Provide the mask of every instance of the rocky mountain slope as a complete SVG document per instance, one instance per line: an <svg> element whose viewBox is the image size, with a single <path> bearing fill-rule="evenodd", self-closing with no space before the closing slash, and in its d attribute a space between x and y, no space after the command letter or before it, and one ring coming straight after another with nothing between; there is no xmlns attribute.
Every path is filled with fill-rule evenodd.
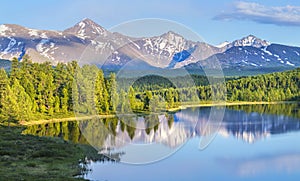
<svg viewBox="0 0 300 181"><path fill-rule="evenodd" d="M231 43L224 43L223 46L218 47L225 50L221 52L216 54L206 59L187 65L186 68L192 69L198 67L208 65L211 59L218 59L221 64L223 68L234 68L238 69L253 68L274 68L278 67L285 68L292 68L300 66L300 47L296 47L277 44L272 44L264 40L262 40L252 35L243 38L235 41Z"/></svg>
<svg viewBox="0 0 300 181"><path fill-rule="evenodd" d="M150 66L169 69L182 67L193 68L208 65L212 58L219 60L223 68L237 68L250 67L254 68L265 67L287 67L291 68L300 66L300 48L283 45L274 44L251 35L232 42L225 42L218 46L213 46L203 42L196 42L185 39L184 37L174 32L170 31L158 36L139 38L130 37L109 31L89 19L85 19L75 25L63 31L38 30L10 24L0 25L0 59L5 59L10 60L16 56L20 61L24 54L28 54L34 62L40 62L49 61L54 65L59 62L68 62L74 60L80 60L80 63L94 63L100 66L107 66L113 68L119 68L123 66L133 59L137 59L145 62Z"/></svg>

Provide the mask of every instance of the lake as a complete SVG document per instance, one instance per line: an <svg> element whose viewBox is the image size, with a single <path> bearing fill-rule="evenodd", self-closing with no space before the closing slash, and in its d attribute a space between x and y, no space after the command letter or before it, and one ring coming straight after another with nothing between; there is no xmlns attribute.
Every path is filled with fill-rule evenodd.
<svg viewBox="0 0 300 181"><path fill-rule="evenodd" d="M299 104L277 104L275 105L259 105L197 108L190 108L171 114L156 114L144 116L135 116L129 115L106 119L55 123L29 126L23 133L41 136L54 136L77 143L90 144L103 154L117 161L90 162L87 167L92 170L86 174L84 178L95 180L179 180L289 180L300 180L300 117ZM213 118L221 118L220 121Z"/></svg>

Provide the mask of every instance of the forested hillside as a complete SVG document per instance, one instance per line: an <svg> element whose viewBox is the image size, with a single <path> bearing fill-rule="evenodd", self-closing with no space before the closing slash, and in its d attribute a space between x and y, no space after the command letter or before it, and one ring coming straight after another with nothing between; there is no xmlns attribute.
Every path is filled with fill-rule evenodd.
<svg viewBox="0 0 300 181"><path fill-rule="evenodd" d="M84 114L111 114L129 112L159 111L177 107L183 103L193 103L208 102L212 100L212 89L215 96L224 92L218 91L222 85L209 86L206 78L199 76L192 76L195 81L195 85L190 85L186 84L186 88L176 88L173 83L166 79L161 77L145 77L138 80L128 89L124 88L125 80L117 82L116 75L112 72L108 77L104 77L103 71L94 66L86 65L80 68L76 61L66 64L60 63L54 67L49 63L31 63L26 55L20 63L16 58L12 62L12 67L10 73L3 69L0 70L0 121L27 121L39 119L45 119L74 116L74 112ZM300 99L300 68L290 71L242 78L226 81L227 96L225 97L230 101L287 101ZM177 79L176 84L180 84L185 85L184 78Z"/></svg>

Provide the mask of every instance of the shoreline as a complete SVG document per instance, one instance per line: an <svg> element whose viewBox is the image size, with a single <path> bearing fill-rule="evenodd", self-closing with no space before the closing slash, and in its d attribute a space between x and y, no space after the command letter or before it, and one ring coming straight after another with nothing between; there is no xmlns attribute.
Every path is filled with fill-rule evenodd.
<svg viewBox="0 0 300 181"><path fill-rule="evenodd" d="M293 103L297 103L297 101L278 101L268 102L264 101L254 102L247 101L233 102L229 102L223 101L225 102L214 102L208 103L190 104L182 105L176 108L171 108L166 111L171 112L175 112L181 110L183 110L189 108L206 107L222 106L226 106L243 105L260 105L269 104L267 105L276 104L282 104Z"/></svg>
<svg viewBox="0 0 300 181"><path fill-rule="evenodd" d="M105 115L89 116L85 116L73 117L59 118L47 119L32 121L27 122L25 121L20 122L18 123L22 126L28 126L42 124L53 123L69 121L74 121L85 120L95 118L112 118L116 116L117 115L107 114L109 115Z"/></svg>
<svg viewBox="0 0 300 181"><path fill-rule="evenodd" d="M268 105L275 104L298 103L296 102L298 101L286 101L268 102L264 101L256 102L240 101L242 102L216 102L204 103L190 104L182 105L176 108L171 108L166 110L166 112L175 112L186 109L190 108L205 107L224 106L244 105L257 105L270 104ZM33 121L28 121L30 122L23 121L18 123L22 126L29 126L41 124L54 123L68 121L75 121L91 119L96 117L99 118L113 118L117 116L118 115L109 114L107 115L87 116L71 117L61 118L45 119Z"/></svg>

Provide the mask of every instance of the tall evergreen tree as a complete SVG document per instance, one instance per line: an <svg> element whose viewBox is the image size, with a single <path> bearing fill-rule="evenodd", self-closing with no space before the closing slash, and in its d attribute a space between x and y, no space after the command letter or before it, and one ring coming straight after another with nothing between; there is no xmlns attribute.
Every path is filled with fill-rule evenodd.
<svg viewBox="0 0 300 181"><path fill-rule="evenodd" d="M18 120L17 115L17 111L19 110L15 95L12 91L9 84L9 80L6 73L4 69L0 69L0 120L3 121L7 121L8 123L17 121Z"/></svg>
<svg viewBox="0 0 300 181"><path fill-rule="evenodd" d="M103 70L99 70L97 74L97 75L95 83L95 100L96 108L98 112L98 114L108 113L109 110L107 89L105 84L104 75L102 71Z"/></svg>
<svg viewBox="0 0 300 181"><path fill-rule="evenodd" d="M69 100L68 90L65 88L64 87L62 91L61 104L61 109L63 113L67 113L68 111L68 98Z"/></svg>
<svg viewBox="0 0 300 181"><path fill-rule="evenodd" d="M117 86L116 77L115 73L111 73L109 77L108 84L108 90L110 97L110 110L113 112L115 112L119 101L118 98L119 97L117 91Z"/></svg>
<svg viewBox="0 0 300 181"><path fill-rule="evenodd" d="M26 121L30 120L30 119L32 115L32 103L31 99L27 93L26 93L24 88L22 87L17 79L16 78L13 82L11 90L14 95L13 97L15 97L16 101L16 109L15 111L17 115L16 116L17 119L20 120L26 120Z"/></svg>
<svg viewBox="0 0 300 181"><path fill-rule="evenodd" d="M11 69L10 77L11 81L11 84L14 80L15 79L21 78L20 77L19 66L19 62L17 58L15 56L12 60Z"/></svg>
<svg viewBox="0 0 300 181"><path fill-rule="evenodd" d="M135 92L132 86L131 85L128 92L128 96L130 104L131 109L133 109L133 110L137 108L136 101L136 97Z"/></svg>

